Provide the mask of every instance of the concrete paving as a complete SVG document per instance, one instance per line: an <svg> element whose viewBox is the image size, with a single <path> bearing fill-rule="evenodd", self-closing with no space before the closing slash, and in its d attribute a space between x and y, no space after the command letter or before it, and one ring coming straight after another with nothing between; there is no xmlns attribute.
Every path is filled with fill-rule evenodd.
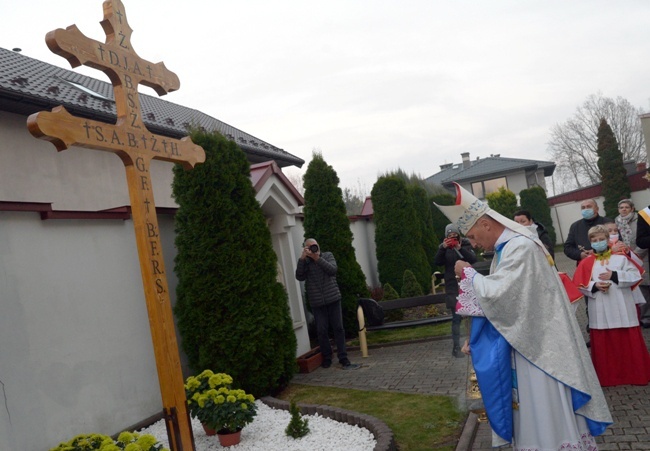
<svg viewBox="0 0 650 451"><path fill-rule="evenodd" d="M467 407L468 369L470 365L468 358L454 358L451 354L452 343L450 336L439 339L407 344L370 348L368 358L362 358L360 350L349 350L349 357L352 362L362 364L361 368L351 371L345 371L335 364L327 369L319 368L310 374L297 374L292 382L303 384L369 390L386 390L396 392L451 396L457 399L458 405L462 408ZM650 386L623 386L603 389L615 422L604 435L597 438L599 450L650 450ZM490 430L488 423L479 423L470 449L476 451L492 450ZM558 269L572 275L576 264L562 255L557 255ZM584 304L581 300L577 313L578 320L583 326L586 322ZM643 329L646 345L650 344L650 329Z"/></svg>

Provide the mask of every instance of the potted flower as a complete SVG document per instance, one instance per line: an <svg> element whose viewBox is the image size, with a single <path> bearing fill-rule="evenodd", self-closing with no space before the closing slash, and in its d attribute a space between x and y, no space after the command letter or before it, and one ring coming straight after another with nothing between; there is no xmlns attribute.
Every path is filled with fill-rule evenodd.
<svg viewBox="0 0 650 451"><path fill-rule="evenodd" d="M252 422L257 412L254 397L243 390L231 388L232 377L224 373L214 373L210 370L206 370L196 377L188 377L185 386L190 414L200 420L205 430L208 435L218 434L222 446L228 446L239 443L242 428Z"/></svg>
<svg viewBox="0 0 650 451"><path fill-rule="evenodd" d="M170 451L163 447L154 436L147 434L140 434L136 432L122 431L115 442L111 437L100 434L86 434L78 435L66 442L62 442L57 447L49 449L52 451L120 451L124 450L133 451Z"/></svg>

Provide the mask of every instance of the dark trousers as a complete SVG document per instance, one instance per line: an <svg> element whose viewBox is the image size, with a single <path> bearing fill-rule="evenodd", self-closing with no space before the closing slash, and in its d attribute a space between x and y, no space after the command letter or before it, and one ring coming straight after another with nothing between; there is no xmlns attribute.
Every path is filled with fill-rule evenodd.
<svg viewBox="0 0 650 451"><path fill-rule="evenodd" d="M453 312L452 317L452 325L451 327L452 333L453 347L460 347L460 332L462 316L459 315Z"/></svg>
<svg viewBox="0 0 650 451"><path fill-rule="evenodd" d="M345 332L343 327L341 301L340 300L333 303L318 307L312 307L317 330L318 341L322 355L324 360L331 360L332 356L332 350L329 338L329 329L332 329L337 349L337 356L340 362L347 359L347 355L345 341Z"/></svg>

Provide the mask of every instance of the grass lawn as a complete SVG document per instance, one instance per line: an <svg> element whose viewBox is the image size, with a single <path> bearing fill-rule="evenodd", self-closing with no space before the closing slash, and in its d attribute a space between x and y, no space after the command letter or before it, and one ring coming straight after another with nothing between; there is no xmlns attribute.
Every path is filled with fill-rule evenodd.
<svg viewBox="0 0 650 451"><path fill-rule="evenodd" d="M405 328L386 330L369 331L366 333L368 345L375 344L379 344L411 340L432 337L451 335L451 321L440 324L435 324ZM348 346L359 346L358 338L348 342Z"/></svg>
<svg viewBox="0 0 650 451"><path fill-rule="evenodd" d="M455 400L451 397L409 394L379 391L370 391L290 384L278 397L286 401L294 400L298 403L319 404L342 408L374 416L387 424L394 434L400 451L432 450L453 451L462 431L465 414L456 408Z"/></svg>

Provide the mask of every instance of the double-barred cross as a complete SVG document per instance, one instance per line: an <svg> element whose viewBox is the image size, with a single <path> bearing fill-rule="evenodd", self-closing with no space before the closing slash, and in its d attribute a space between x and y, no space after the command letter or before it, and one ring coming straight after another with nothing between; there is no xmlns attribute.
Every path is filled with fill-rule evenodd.
<svg viewBox="0 0 650 451"><path fill-rule="evenodd" d="M179 89L179 78L161 63L153 64L139 57L133 49L130 40L132 31L127 21L123 3L119 0L108 0L103 3L104 19L100 22L106 35L106 43L93 40L83 35L75 25L49 32L46 37L46 43L53 52L67 59L73 68L83 64L98 69L107 74L113 85L117 116L116 124L112 124L76 117L70 114L61 105L50 112L35 113L27 119L28 129L34 136L52 142L59 151L75 146L116 153L125 165L138 252L164 410L166 414L170 446L173 451L194 450L193 436L188 411L165 269L150 175L150 161L156 159L178 163L189 169L205 160L205 152L187 137L180 140L156 135L148 131L143 122L138 89L139 84L150 86L160 95Z"/></svg>

